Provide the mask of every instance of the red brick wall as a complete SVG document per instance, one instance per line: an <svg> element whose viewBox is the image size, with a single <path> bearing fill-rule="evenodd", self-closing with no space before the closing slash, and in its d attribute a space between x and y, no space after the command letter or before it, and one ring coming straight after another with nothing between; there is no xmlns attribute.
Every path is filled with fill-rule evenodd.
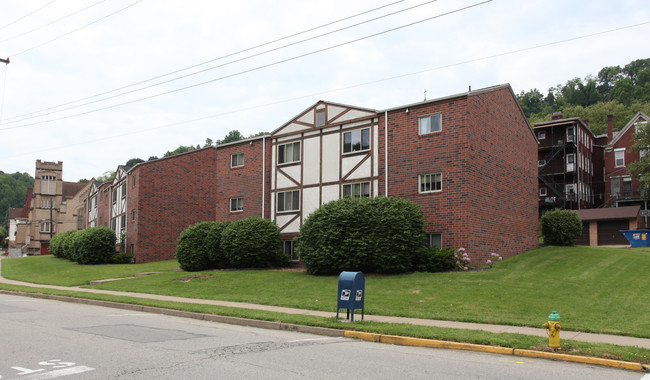
<svg viewBox="0 0 650 380"><path fill-rule="evenodd" d="M130 252L130 245L135 243L135 259L137 263L173 259L179 233L191 225L201 221L214 220L214 211L218 176L216 172L217 156L217 148L204 149L142 164L132 170L130 178L136 175L136 185L134 189L129 182L127 214L129 225L127 232L127 252ZM130 221L132 209L136 209L136 223Z"/></svg>
<svg viewBox="0 0 650 380"><path fill-rule="evenodd" d="M468 122L467 174L465 180L468 185L472 205L467 215L471 231L468 242L465 246L470 254L475 254L481 263L489 258L489 253L494 252L504 257L512 256L535 248L538 244L537 142L510 89L505 88L495 91L480 93L469 97Z"/></svg>
<svg viewBox="0 0 650 380"><path fill-rule="evenodd" d="M389 195L407 199L421 206L425 216L426 229L430 232L441 232L443 247L465 248L476 264L483 263L493 251L505 257L520 254L537 246L538 213L537 204L537 143L509 88L502 89L415 106L388 112L388 171ZM418 135L418 118L433 113L442 113L442 132L424 135ZM424 194L418 193L418 175L442 172L442 191ZM384 163L384 114L380 118L380 194L384 195L385 168Z"/></svg>
<svg viewBox="0 0 650 380"><path fill-rule="evenodd" d="M617 177L629 175L627 168L629 164L640 159L639 151L632 151L631 148L634 144L635 127L633 124L626 132L626 133L619 137L619 140L612 146L612 150L607 149L604 154L605 168L605 177L606 181L605 186L605 199L609 199L611 196L611 181L610 177L615 176ZM625 167L619 168L615 168L615 154L614 149L625 148ZM638 180L632 180L632 192L639 192L639 184ZM623 191L623 187L622 180L620 180L620 190Z"/></svg>
<svg viewBox="0 0 650 380"><path fill-rule="evenodd" d="M214 179L217 183L216 214L216 221L231 221L253 216L270 218L270 152L270 138L246 141L218 147L217 167ZM243 197L243 212L230 212L230 198ZM244 153L244 166L231 168L231 154ZM263 177L265 181L266 194L263 194ZM264 198L264 216L262 212L262 206ZM265 150L266 160L262 159Z"/></svg>

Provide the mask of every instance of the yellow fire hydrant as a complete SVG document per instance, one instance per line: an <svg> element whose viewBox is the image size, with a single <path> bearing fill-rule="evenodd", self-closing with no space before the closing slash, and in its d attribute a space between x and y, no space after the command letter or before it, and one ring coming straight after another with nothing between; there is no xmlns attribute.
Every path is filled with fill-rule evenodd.
<svg viewBox="0 0 650 380"><path fill-rule="evenodd" d="M560 348L560 331L561 327L560 322L560 316L556 312L556 310L552 310L554 311L548 316L548 321L542 326L547 329L547 331L549 338L549 348Z"/></svg>

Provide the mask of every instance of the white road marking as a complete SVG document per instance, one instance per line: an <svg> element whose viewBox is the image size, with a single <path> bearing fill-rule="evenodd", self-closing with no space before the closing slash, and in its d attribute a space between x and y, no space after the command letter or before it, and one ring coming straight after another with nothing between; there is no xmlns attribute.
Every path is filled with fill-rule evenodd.
<svg viewBox="0 0 650 380"><path fill-rule="evenodd" d="M58 370L35 374L25 377L21 377L21 379L39 380L46 379L51 379L59 377L82 373L94 370L95 369L90 367L84 366L78 366L74 367L70 367Z"/></svg>

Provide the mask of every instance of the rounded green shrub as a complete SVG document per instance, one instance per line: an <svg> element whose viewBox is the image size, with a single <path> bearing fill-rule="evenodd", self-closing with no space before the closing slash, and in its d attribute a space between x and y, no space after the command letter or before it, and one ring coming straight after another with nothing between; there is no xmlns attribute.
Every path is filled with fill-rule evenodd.
<svg viewBox="0 0 650 380"><path fill-rule="evenodd" d="M407 200L397 198L379 197L377 198L345 198L330 202L322 206L308 217L301 227L297 247L301 259L310 274L323 275L337 274L343 271L361 271L369 273L400 273L413 270L413 259L422 248L424 237L424 221L420 207Z"/></svg>
<svg viewBox="0 0 650 380"><path fill-rule="evenodd" d="M116 234L110 229L103 226L98 226L79 231L73 235L74 253L73 253L75 261L82 265L112 263L112 257L115 253Z"/></svg>
<svg viewBox="0 0 650 380"><path fill-rule="evenodd" d="M582 222L576 212L568 210L561 210L557 209L544 214L540 221L541 225L542 233L544 237L544 243L549 245L566 246L573 245L576 239L582 235Z"/></svg>
<svg viewBox="0 0 650 380"><path fill-rule="evenodd" d="M198 271L211 269L211 262L209 254L209 250L206 238L216 222L210 221L205 221L194 224L183 231L179 236L176 251L176 258L181 268L186 271Z"/></svg>
<svg viewBox="0 0 650 380"><path fill-rule="evenodd" d="M70 259L70 253L73 248L71 244L73 237L78 231L74 230L63 232L58 234L53 237L50 242L50 251L55 257Z"/></svg>
<svg viewBox="0 0 650 380"><path fill-rule="evenodd" d="M224 268L228 268L230 265L228 258L221 246L222 234L229 222L216 222L212 222L212 223L205 237L205 243L210 267L219 269Z"/></svg>
<svg viewBox="0 0 650 380"><path fill-rule="evenodd" d="M270 266L279 261L277 257L280 253L280 232L275 222L257 217L249 217L228 224L223 231L221 239L221 246L226 257L230 265L235 268L261 268Z"/></svg>
<svg viewBox="0 0 650 380"><path fill-rule="evenodd" d="M451 271L456 267L454 254L455 252L452 248L446 247L448 248L439 249L435 246L430 248L423 248L414 259L414 270L422 272L438 272Z"/></svg>
<svg viewBox="0 0 650 380"><path fill-rule="evenodd" d="M56 257L61 258L62 258L62 248L61 248L65 231L64 233L60 233L53 236L50 240L49 245L49 249L50 253Z"/></svg>

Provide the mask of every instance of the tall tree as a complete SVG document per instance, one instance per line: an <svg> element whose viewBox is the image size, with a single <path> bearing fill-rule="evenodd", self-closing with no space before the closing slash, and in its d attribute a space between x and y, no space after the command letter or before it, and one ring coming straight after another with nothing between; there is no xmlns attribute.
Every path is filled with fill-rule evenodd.
<svg viewBox="0 0 650 380"><path fill-rule="evenodd" d="M196 149L193 145L185 146L182 145L172 151L168 151L162 156L165 157L170 157L178 154L190 152L196 150Z"/></svg>
<svg viewBox="0 0 650 380"><path fill-rule="evenodd" d="M19 208L23 206L25 201L27 190L29 188L33 188L34 180L28 173L20 173L6 174L0 171L0 226L6 225L8 218L8 214L9 208Z"/></svg>
<svg viewBox="0 0 650 380"><path fill-rule="evenodd" d="M139 163L146 162L142 159L138 158L132 158L126 162L125 166L129 166L130 167L134 166Z"/></svg>
<svg viewBox="0 0 650 380"><path fill-rule="evenodd" d="M216 143L218 145L224 144L237 141L244 139L244 136L237 130L232 130L221 140L217 140Z"/></svg>
<svg viewBox="0 0 650 380"><path fill-rule="evenodd" d="M635 137L635 144L632 146L632 150L647 153L641 155L642 157L637 161L633 162L628 165L628 171L631 176L640 182L640 189L641 195L645 200L650 200L650 154L646 154L650 151L650 128L648 128L648 124L645 124L637 127Z"/></svg>

